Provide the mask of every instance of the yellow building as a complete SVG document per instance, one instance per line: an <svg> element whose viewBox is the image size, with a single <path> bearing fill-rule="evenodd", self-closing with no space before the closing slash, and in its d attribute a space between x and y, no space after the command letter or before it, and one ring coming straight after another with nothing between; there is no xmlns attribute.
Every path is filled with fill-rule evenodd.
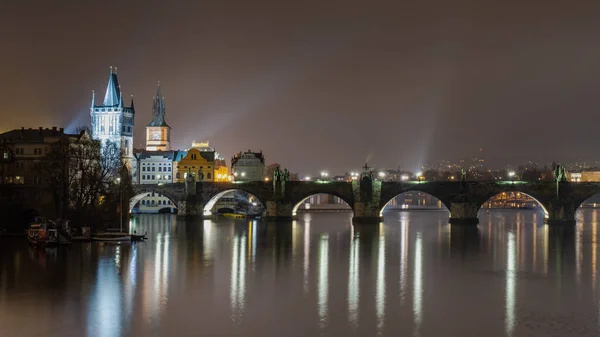
<svg viewBox="0 0 600 337"><path fill-rule="evenodd" d="M194 176L196 181L200 181L213 182L215 178L215 151L202 151L199 149L193 147L186 151L177 151L174 157L173 168L175 174L174 178L174 182L184 182L189 172L191 172Z"/></svg>
<svg viewBox="0 0 600 337"><path fill-rule="evenodd" d="M225 182L229 181L229 172L228 168L224 159L220 158L219 158L215 160L215 181L218 182Z"/></svg>

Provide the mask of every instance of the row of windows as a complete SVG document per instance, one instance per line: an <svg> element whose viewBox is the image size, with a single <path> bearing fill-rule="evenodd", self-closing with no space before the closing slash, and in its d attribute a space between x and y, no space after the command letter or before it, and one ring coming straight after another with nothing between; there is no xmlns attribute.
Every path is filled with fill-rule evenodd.
<svg viewBox="0 0 600 337"><path fill-rule="evenodd" d="M14 163L14 168L17 169L24 169L30 166L34 169L36 169L36 170L41 168L41 163L36 161L37 162L31 162L31 165L26 164L26 161L18 161Z"/></svg>
<svg viewBox="0 0 600 337"><path fill-rule="evenodd" d="M157 175L142 175L142 180L149 179L153 180L160 179L165 179L170 180L172 176L170 175L163 175L165 176Z"/></svg>
<svg viewBox="0 0 600 337"><path fill-rule="evenodd" d="M157 164L160 165L168 165L171 163L161 163L163 162L155 163L149 163L143 162L142 164L143 166L148 165L148 166L152 165L153 166Z"/></svg>
<svg viewBox="0 0 600 337"><path fill-rule="evenodd" d="M161 205L172 205L172 202L169 200L158 200L156 203L156 204ZM142 200L141 203L143 205L151 205L155 204L155 200Z"/></svg>
<svg viewBox="0 0 600 337"><path fill-rule="evenodd" d="M212 177L211 173L207 173L205 178L208 179L212 179ZM178 171L176 174L176 179L180 179L181 177L181 175ZM184 173L184 178L187 178L187 172Z"/></svg>
<svg viewBox="0 0 600 337"><path fill-rule="evenodd" d="M191 166L192 169L194 169L197 167L195 166ZM200 169L203 169L203 166L199 166ZM211 166L207 166L208 169L211 169ZM188 166L184 166L184 168L188 168Z"/></svg>
<svg viewBox="0 0 600 337"><path fill-rule="evenodd" d="M155 167L147 167L142 166L142 170L143 172L148 171L150 171L154 172L155 171ZM166 172L171 172L171 167L165 167L164 170ZM160 172L162 172L163 171L163 167L160 167L159 165L158 170Z"/></svg>
<svg viewBox="0 0 600 337"><path fill-rule="evenodd" d="M25 180L23 176L7 176L5 177L4 178L4 183L7 184L25 184Z"/></svg>

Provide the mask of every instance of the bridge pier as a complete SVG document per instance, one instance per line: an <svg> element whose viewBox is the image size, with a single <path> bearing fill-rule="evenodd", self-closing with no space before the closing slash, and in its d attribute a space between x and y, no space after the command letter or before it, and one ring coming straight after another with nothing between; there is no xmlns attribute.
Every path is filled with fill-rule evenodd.
<svg viewBox="0 0 600 337"><path fill-rule="evenodd" d="M289 221L293 219L292 212L293 206L291 202L284 200L267 200L266 203L265 217L264 218L265 220L278 221Z"/></svg>
<svg viewBox="0 0 600 337"><path fill-rule="evenodd" d="M550 226L573 226L576 224L575 213L576 208L574 204L571 200L561 200L554 198L556 199L551 200L547 207L548 215L549 216L545 219L545 223Z"/></svg>
<svg viewBox="0 0 600 337"><path fill-rule="evenodd" d="M450 204L450 216L449 223L452 225L477 225L479 222L477 215L479 208L479 203L471 198L467 195L463 194L455 198Z"/></svg>
<svg viewBox="0 0 600 337"><path fill-rule="evenodd" d="M375 180L370 176L365 176L359 181L352 181L352 190L354 202L352 206L354 214L353 219L353 223L358 224L379 224L383 219L380 213L381 209L381 192L382 182Z"/></svg>

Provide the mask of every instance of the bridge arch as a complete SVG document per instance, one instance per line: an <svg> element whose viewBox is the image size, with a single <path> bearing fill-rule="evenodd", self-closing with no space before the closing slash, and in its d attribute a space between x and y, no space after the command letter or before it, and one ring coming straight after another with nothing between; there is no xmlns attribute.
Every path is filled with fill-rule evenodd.
<svg viewBox="0 0 600 337"><path fill-rule="evenodd" d="M205 204L203 208L203 215L208 216L212 215L211 211L220 198L224 196L229 193L239 191L247 193L259 201L263 208L266 209L266 202L260 198L254 193L245 190L240 188L229 188L231 189L226 189L218 192L212 195Z"/></svg>
<svg viewBox="0 0 600 337"><path fill-rule="evenodd" d="M522 207L524 208L536 205L540 208L543 213L546 219L550 216L546 205L537 198L528 193L523 192L518 190L508 190L495 193L479 204L478 212L485 208L486 203L496 203L497 206L503 206L507 208L518 208ZM494 208L492 204L489 208Z"/></svg>
<svg viewBox="0 0 600 337"><path fill-rule="evenodd" d="M292 215L293 217L297 216L297 212L301 205L310 198L314 196L321 195L321 194L333 196L338 198L344 202L349 208L351 210L354 212L353 204L351 200L347 200L347 198L341 195L341 194L329 192L320 192L316 193L312 193L295 200L292 203Z"/></svg>
<svg viewBox="0 0 600 337"><path fill-rule="evenodd" d="M400 196L411 193L416 193L421 194L427 197L434 198L430 201L437 203L442 206L440 209L443 209L449 212L450 210L449 204L434 195L430 193L419 190L405 190L393 196L385 201L380 209L379 215L382 216L384 211L388 206L392 206L397 198ZM402 206L399 208L402 209Z"/></svg>
<svg viewBox="0 0 600 337"><path fill-rule="evenodd" d="M179 200L174 196L159 190L148 189L140 190L139 189L134 192L136 194L130 198L129 203L129 213L131 213L136 204L137 204L144 198L149 196L153 193L166 198L171 201L171 205L164 205L167 207L178 209L179 207L177 200Z"/></svg>

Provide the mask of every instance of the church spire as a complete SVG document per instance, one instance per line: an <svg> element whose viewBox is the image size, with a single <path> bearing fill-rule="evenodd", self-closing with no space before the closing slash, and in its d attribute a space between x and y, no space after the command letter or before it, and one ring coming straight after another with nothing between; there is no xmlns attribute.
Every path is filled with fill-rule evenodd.
<svg viewBox="0 0 600 337"><path fill-rule="evenodd" d="M91 108L92 110L95 106L95 92L96 91L92 90L92 97L91 104Z"/></svg>
<svg viewBox="0 0 600 337"><path fill-rule="evenodd" d="M134 96L135 95L131 94L131 101L130 108L131 110L135 110L134 105Z"/></svg>
<svg viewBox="0 0 600 337"><path fill-rule="evenodd" d="M117 77L116 72L113 72L113 68L111 65L109 79L104 100L104 106L119 106L121 97L120 89Z"/></svg>
<svg viewBox="0 0 600 337"><path fill-rule="evenodd" d="M162 97L160 82L159 80L157 90L157 94L153 101L153 114L154 116L152 121L148 126L164 126L169 127L165 121L165 116L166 108L164 100L164 97Z"/></svg>

